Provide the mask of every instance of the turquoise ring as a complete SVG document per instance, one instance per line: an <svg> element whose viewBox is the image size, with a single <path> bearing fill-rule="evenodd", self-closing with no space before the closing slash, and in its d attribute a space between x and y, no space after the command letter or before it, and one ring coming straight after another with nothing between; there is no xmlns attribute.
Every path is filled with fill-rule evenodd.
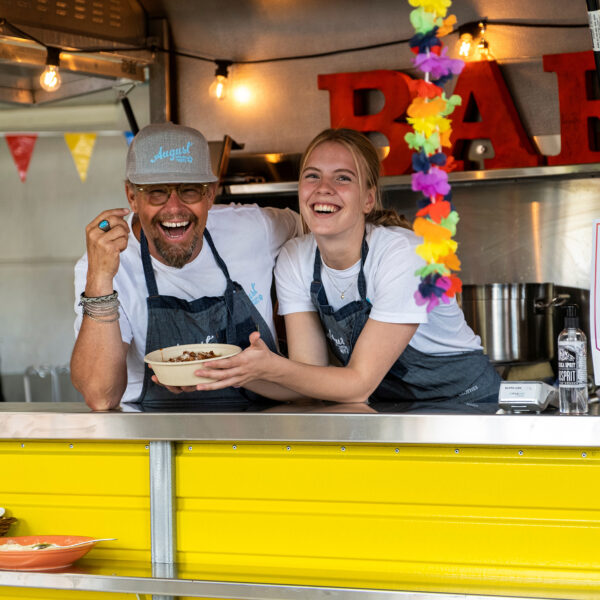
<svg viewBox="0 0 600 600"><path fill-rule="evenodd" d="M108 232L111 228L109 222L105 219L106 220L102 220L98 225L99 229L100 229L105 232Z"/></svg>

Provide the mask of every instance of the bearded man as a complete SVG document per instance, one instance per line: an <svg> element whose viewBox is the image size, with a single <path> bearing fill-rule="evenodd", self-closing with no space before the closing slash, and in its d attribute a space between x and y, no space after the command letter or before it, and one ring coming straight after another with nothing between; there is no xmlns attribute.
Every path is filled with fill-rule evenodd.
<svg viewBox="0 0 600 600"><path fill-rule="evenodd" d="M250 332L259 330L262 338L272 350L276 350L271 294L272 272L278 252L288 239L302 233L298 214L288 209L260 208L255 205L213 205L218 182L211 168L208 144L202 134L195 129L167 123L146 126L137 134L130 145L127 157L125 190L130 207L103 211L86 228L86 253L75 266L76 313L75 330L77 336L71 360L71 379L93 410L106 410L138 403L145 409L169 409L192 410L201 403L217 398L220 403L247 401L250 397L246 390L230 388L216 392L201 392L158 385L143 358L148 352L173 345L209 342L235 344L246 348Z"/></svg>

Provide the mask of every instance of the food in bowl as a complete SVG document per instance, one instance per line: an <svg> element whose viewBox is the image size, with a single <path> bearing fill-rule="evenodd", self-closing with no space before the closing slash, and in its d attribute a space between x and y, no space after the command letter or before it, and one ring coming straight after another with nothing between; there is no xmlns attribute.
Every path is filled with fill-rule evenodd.
<svg viewBox="0 0 600 600"><path fill-rule="evenodd" d="M47 535L39 536L25 536L5 538L0 538L0 570L52 570L66 567L81 558L93 548L99 540L90 537L82 536Z"/></svg>
<svg viewBox="0 0 600 600"><path fill-rule="evenodd" d="M182 354L176 357L169 358L167 362L188 362L196 360L205 360L211 358L216 358L220 356L216 354L212 351L204 352L197 352L185 350Z"/></svg>
<svg viewBox="0 0 600 600"><path fill-rule="evenodd" d="M209 383L215 380L203 377L199 377L194 374L203 364L231 357L241 352L241 348L235 345L214 343L206 344L185 344L156 350L146 355L144 361L151 367L159 382L163 385L181 387L194 386L201 383Z"/></svg>
<svg viewBox="0 0 600 600"><path fill-rule="evenodd" d="M4 544L0 545L0 551L18 551L37 550L51 548L57 548L62 546L52 543L43 543L21 544L11 540L9 540Z"/></svg>

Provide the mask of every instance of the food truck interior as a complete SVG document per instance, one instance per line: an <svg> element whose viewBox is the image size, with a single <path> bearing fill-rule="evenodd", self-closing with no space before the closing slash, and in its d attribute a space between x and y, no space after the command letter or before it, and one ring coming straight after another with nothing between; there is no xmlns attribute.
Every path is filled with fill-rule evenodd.
<svg viewBox="0 0 600 600"><path fill-rule="evenodd" d="M199 128L211 142L222 177L219 201L294 206L298 159L309 138L333 122L330 93L318 76L342 73L400 71L416 77L407 41L412 35L409 2L382 0L377 2L296 0L275 3L264 0L80 0L15 2L0 0L0 130L5 136L36 135L26 168L6 146L0 155L2 225L0 243L0 304L3 308L0 347L2 388L7 401L81 400L69 383L68 362L73 343L73 265L84 250L84 225L103 208L124 205L123 168L129 132L150 122L170 120ZM555 341L562 320L558 298L579 303L586 332L592 220L600 214L600 200L596 190L597 163L588 159L557 165L562 135L559 77L545 65L545 56L568 55L575 69L591 45L584 2L458 0L451 6L459 25L484 23L488 57L497 65L517 119L540 159L539 165L493 169L494 139L472 140L462 149L467 170L451 174L454 201L461 218L456 236L471 324L489 323L482 335L492 358L506 375L512 366L533 368L517 374L551 379L555 371ZM412 219L417 209L408 171L384 176L384 201ZM45 92L38 81L53 48L60 48L61 89ZM361 91L361 115L377 114L393 101L376 88ZM227 61L228 96L221 101L208 94L220 61ZM68 134L93 134L91 155L77 158ZM385 151L390 142L383 132L371 131L372 140ZM488 284L499 284L494 301L479 291ZM450 55L457 55L458 31L449 37ZM594 151L598 142L592 122L588 141ZM493 302L504 302L501 319ZM593 99L598 87L590 85L588 99Z"/></svg>
<svg viewBox="0 0 600 600"><path fill-rule="evenodd" d="M600 598L598 535L600 528L600 441L597 417L545 414L380 414L371 406L282 405L262 412L139 413L115 410L91 412L70 386L68 365L73 343L73 266L85 250L84 227L103 210L124 205L124 166L128 140L137 126L169 120L199 128L209 139L221 180L219 201L295 206L298 157L313 135L346 117L369 134L385 158L384 201L412 219L418 207L408 165L401 166L407 76L418 78L407 41L415 34L409 15L420 0L41 0L0 0L0 129L7 142L0 152L0 397L0 481L0 548L13 536L35 536L23 545L46 545L58 535L102 540L84 556L42 564L44 557L60 559L65 548L0 552L0 597L45 599L214 598L241 600L422 600L547 599L592 600ZM467 89L454 129L463 132L455 158L466 166L449 174L454 204L461 215L457 233L465 313L483 338L491 358L507 378L553 381L563 303L578 302L587 333L593 220L600 216L598 94L586 4L581 0L453 0L458 29L444 41L452 58L458 56L462 34L474 36L478 51L446 90ZM40 87L40 73L58 58L62 86L50 92ZM228 96L217 100L209 92L227 62Z"/></svg>

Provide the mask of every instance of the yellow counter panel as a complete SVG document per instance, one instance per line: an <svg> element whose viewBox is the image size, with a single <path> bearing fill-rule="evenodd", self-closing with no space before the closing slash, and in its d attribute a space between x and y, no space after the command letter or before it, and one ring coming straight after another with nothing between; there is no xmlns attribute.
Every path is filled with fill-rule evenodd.
<svg viewBox="0 0 600 600"><path fill-rule="evenodd" d="M407 590L600 599L600 461L598 452L580 449L478 448L366 445L209 444L190 441L177 445L177 515L179 576L195 576L200 567L203 578Z"/></svg>
<svg viewBox="0 0 600 600"><path fill-rule="evenodd" d="M175 578L193 584L199 580L229 582L392 591L447 594L600 600L600 445L559 447L526 445L407 443L403 428L396 443L248 440L179 439L172 441L174 482ZM119 577L121 567L128 577L150 578L151 553L150 440L38 439L0 439L0 503L19 519L9 535L64 534L119 538L97 546L72 571ZM10 587L0 572L0 598L126 598L132 594L85 591L60 589L35 589L30 581L22 588ZM592 436L597 422L581 421ZM406 429L422 421L410 420L399 423ZM240 427L237 415L231 415L232 430ZM183 428L194 422L181 414Z"/></svg>

